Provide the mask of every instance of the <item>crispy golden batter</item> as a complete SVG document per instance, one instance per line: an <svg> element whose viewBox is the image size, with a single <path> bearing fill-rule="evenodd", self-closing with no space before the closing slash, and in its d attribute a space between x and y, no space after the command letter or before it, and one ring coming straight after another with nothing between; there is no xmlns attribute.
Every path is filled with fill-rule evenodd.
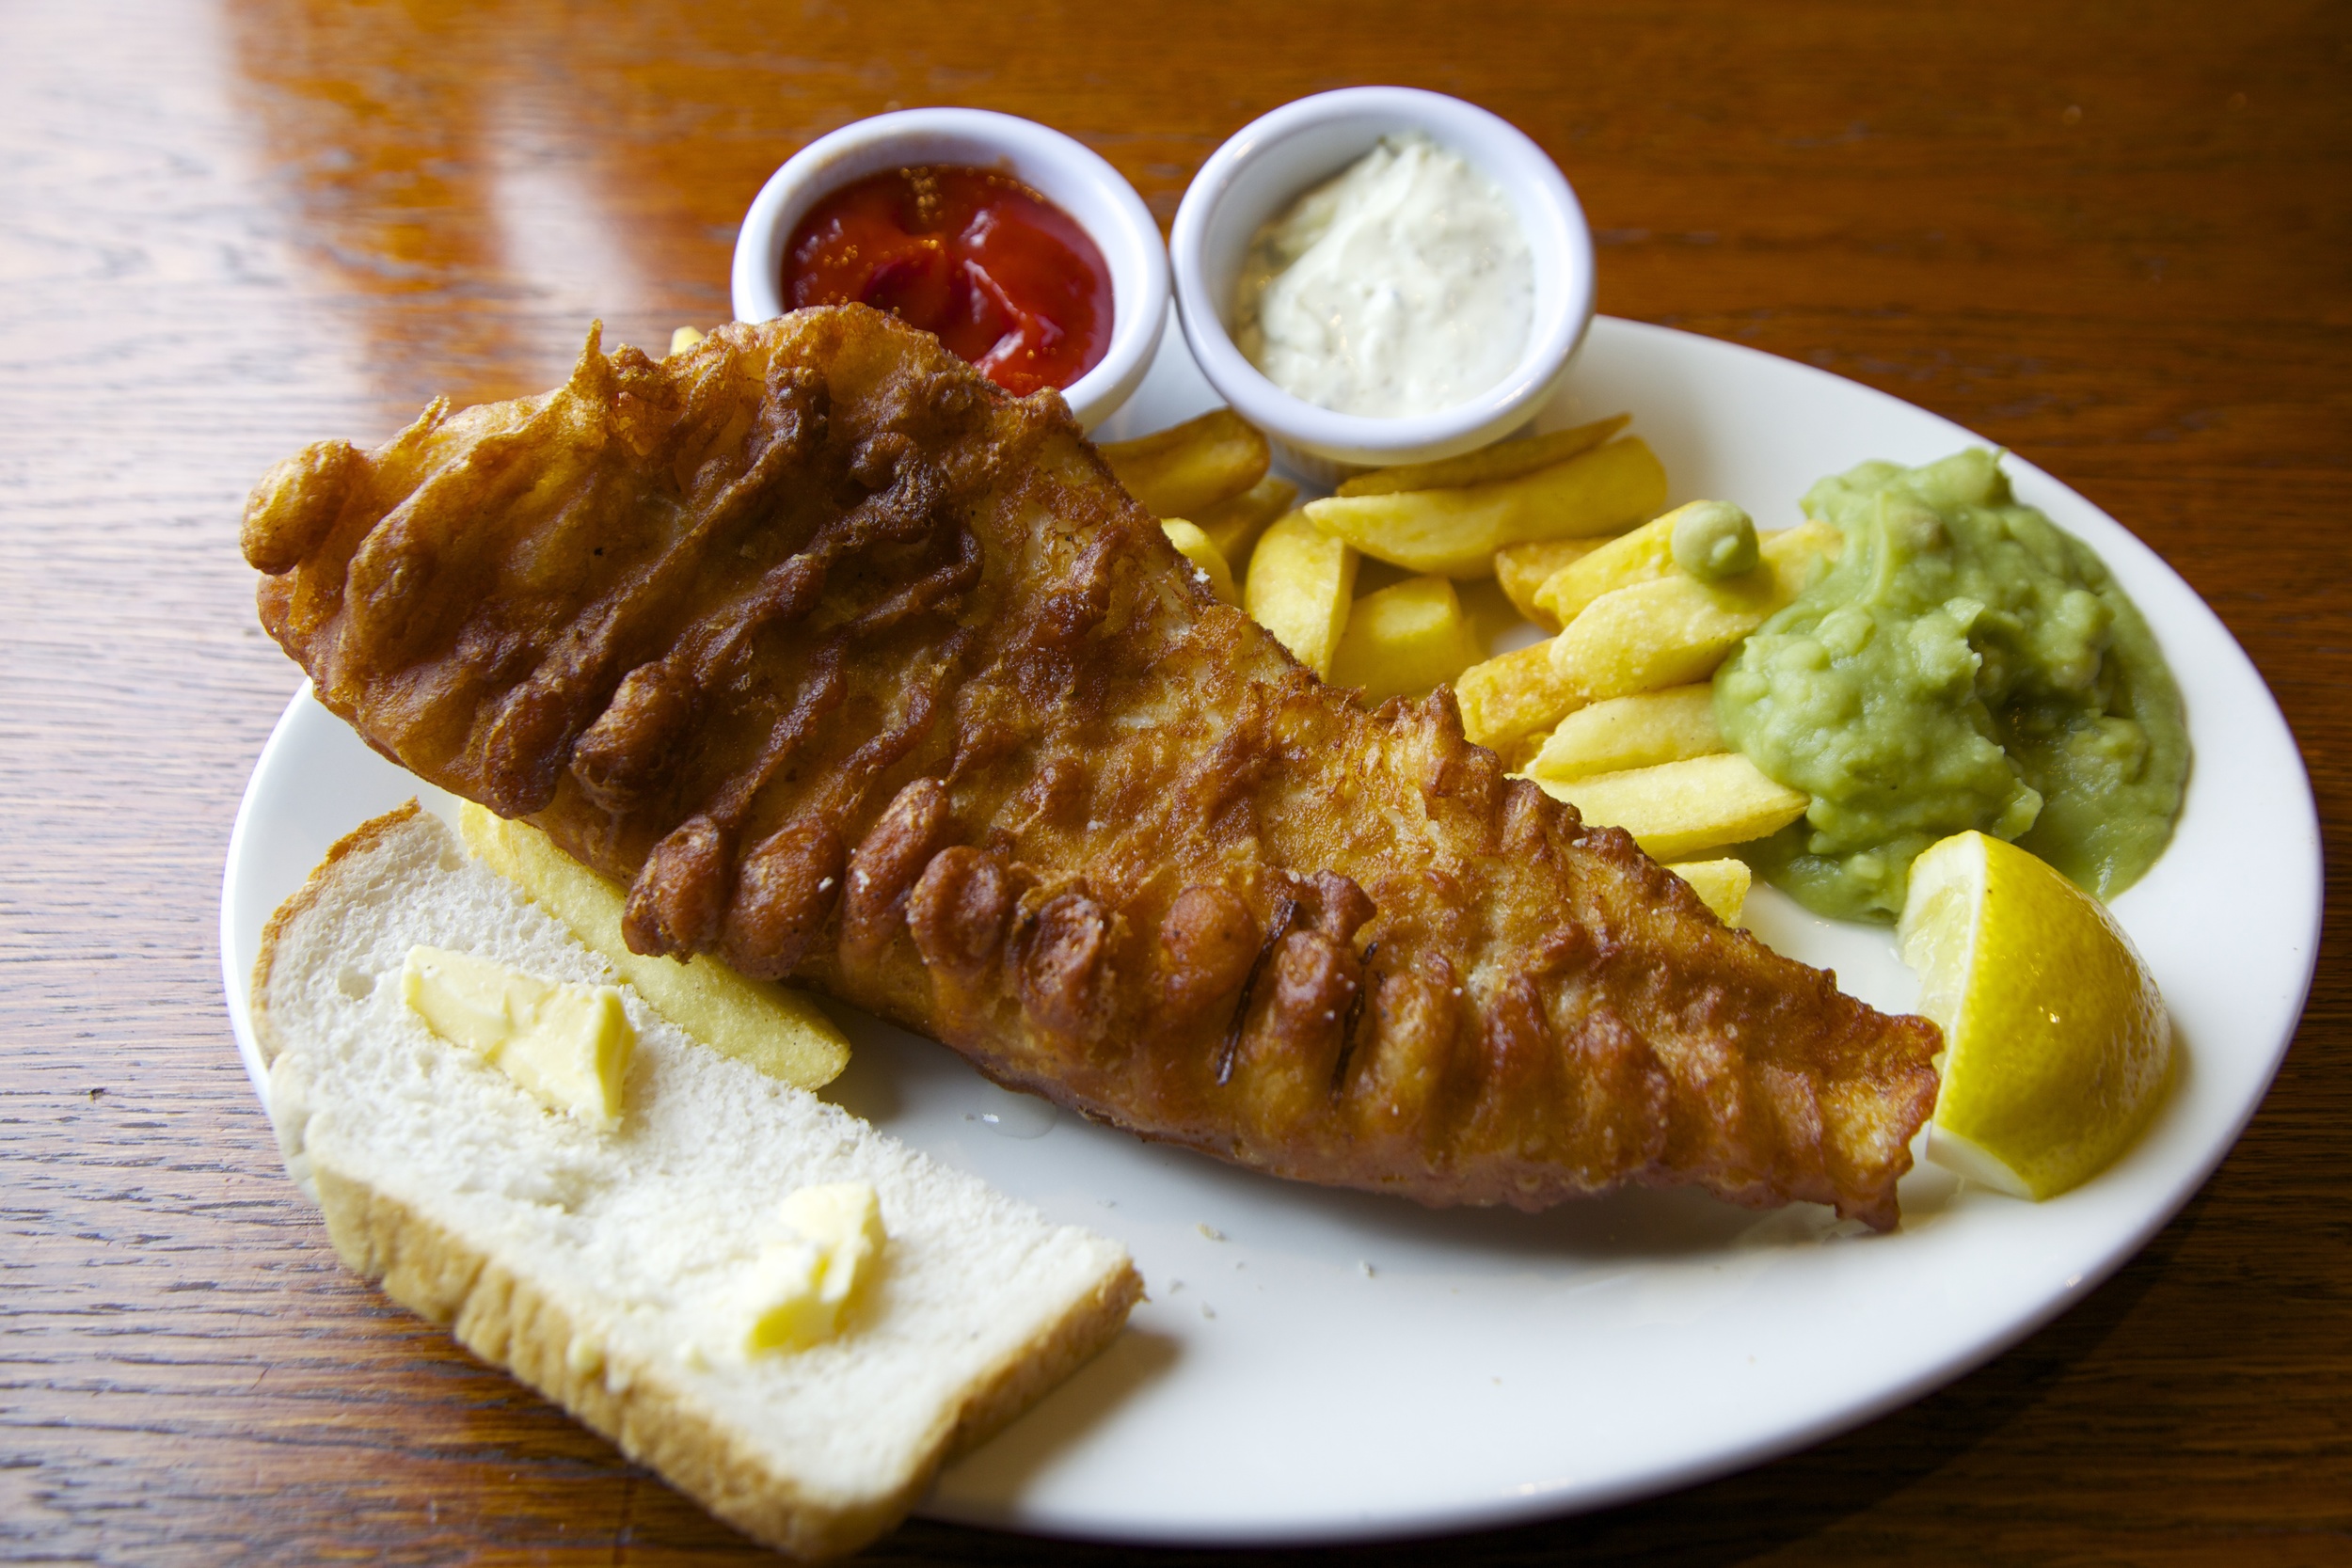
<svg viewBox="0 0 2352 1568"><path fill-rule="evenodd" d="M326 442L278 467L256 490L245 525L264 624L371 744L437 784L542 826L579 859L631 884L628 939L644 952L718 952L755 976L790 976L950 1043L992 1076L1140 1132L1284 1176L1452 1203L1545 1204L1629 1181L1698 1184L1745 1205L1817 1199L1884 1227L1934 1087L1931 1024L1879 1015L1714 917L1616 829L1590 829L1465 739L1450 693L1367 712L1193 580L1155 523L1123 495L1052 393L1013 402L924 337L857 307L728 328L664 362L590 342L567 386L547 396L452 413L444 404L373 453Z"/></svg>

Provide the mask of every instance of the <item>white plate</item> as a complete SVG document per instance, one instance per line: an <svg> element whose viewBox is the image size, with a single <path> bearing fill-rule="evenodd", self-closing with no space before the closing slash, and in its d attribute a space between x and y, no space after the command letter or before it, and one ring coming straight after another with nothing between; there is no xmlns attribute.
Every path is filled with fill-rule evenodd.
<svg viewBox="0 0 2352 1568"><path fill-rule="evenodd" d="M2037 1207L1963 1186L1930 1167L1903 1181L1904 1226L1890 1237L1857 1236L1808 1205L1760 1217L1692 1194L1629 1193L1537 1215L1444 1211L1265 1180L1097 1127L988 1085L944 1048L845 1014L858 1054L833 1097L913 1144L1132 1248L1152 1293L1121 1340L1013 1428L946 1474L924 1509L930 1516L1053 1534L1157 1543L1304 1542L1481 1527L1604 1504L1708 1478L1855 1425L1967 1370L2067 1307L2143 1243L2206 1178L2257 1105L2292 1035L2313 969L2321 896L2315 806L2293 740L2256 671L2213 614L2155 555L2077 495L2012 457L2016 493L2096 547L2153 624L2185 694L2197 759L2174 844L2114 909L2153 967L2171 1007L2185 1066L2147 1137L2116 1167L2074 1193ZM1797 499L1815 479L1869 457L1925 462L1979 439L1945 420L1820 372L1716 341L1602 318L1546 425L1630 409L1684 498L1725 496L1774 528L1798 522ZM225 975L240 1049L259 1080L245 993L263 921L342 832L413 794L416 782L372 752L304 692L288 708L253 774L230 843L221 921ZM1881 1006L1905 1007L1915 990L1883 930L1821 922L1761 888L1750 905L1758 932ZM1189 417L1214 400L1172 333L1141 393L1102 434L1113 439Z"/></svg>

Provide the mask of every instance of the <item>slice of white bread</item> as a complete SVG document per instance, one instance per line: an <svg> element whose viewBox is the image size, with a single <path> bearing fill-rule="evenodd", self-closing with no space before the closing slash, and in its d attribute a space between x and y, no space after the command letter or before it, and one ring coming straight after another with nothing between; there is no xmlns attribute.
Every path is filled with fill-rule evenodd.
<svg viewBox="0 0 2352 1568"><path fill-rule="evenodd" d="M997 1430L1117 1335L1142 1288L1123 1247L1044 1216L888 1137L837 1108L698 1044L622 987L639 1042L628 1072L623 1119L609 1132L548 1111L493 1067L437 1037L400 1001L398 973L411 945L434 944L502 959L548 979L616 983L604 963L412 803L347 836L269 923L256 969L251 1014L269 1073L269 1108L291 1175L321 1205L335 1249L348 1267L568 1410L753 1538L804 1559L855 1550L916 1503L943 1461ZM779 1202L796 1187L848 1180L873 1183L888 1237L880 1275L835 1338L798 1354L745 1358L739 1284L779 1226Z"/></svg>

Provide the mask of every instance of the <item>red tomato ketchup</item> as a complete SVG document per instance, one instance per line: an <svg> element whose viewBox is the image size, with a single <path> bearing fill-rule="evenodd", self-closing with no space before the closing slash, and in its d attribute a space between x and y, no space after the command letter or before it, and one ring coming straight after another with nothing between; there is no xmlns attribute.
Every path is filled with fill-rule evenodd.
<svg viewBox="0 0 2352 1568"><path fill-rule="evenodd" d="M1103 359L1113 325L1112 283L1099 249L1072 218L1034 190L1002 173L977 167L940 165L905 167L856 181L826 197L803 218L787 243L782 290L792 308L858 302L890 311L912 325L935 333L950 350L1015 395L1068 387Z"/></svg>

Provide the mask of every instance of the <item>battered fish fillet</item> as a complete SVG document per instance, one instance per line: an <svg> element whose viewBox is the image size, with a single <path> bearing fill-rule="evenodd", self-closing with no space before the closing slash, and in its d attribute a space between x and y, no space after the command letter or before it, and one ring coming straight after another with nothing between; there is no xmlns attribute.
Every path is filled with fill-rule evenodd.
<svg viewBox="0 0 2352 1568"><path fill-rule="evenodd" d="M250 500L243 534L264 625L372 746L440 786L540 826L580 861L630 884L628 940L643 953L716 953L755 977L791 978L949 1043L993 1078L1133 1131L1285 1177L1453 1203L1541 1206L1629 1182L1698 1185L1740 1205L1818 1200L1883 1228L1897 1222L1896 1182L1935 1093L1933 1025L1878 1014L1716 918L1618 830L1591 828L1464 738L1450 692L1372 710L1302 669L1259 626L1216 600L1112 478L1054 393L1011 400L925 336L857 306L728 327L666 361L589 341L567 385L549 395L453 412L444 402L376 451L323 442L271 470Z"/></svg>

